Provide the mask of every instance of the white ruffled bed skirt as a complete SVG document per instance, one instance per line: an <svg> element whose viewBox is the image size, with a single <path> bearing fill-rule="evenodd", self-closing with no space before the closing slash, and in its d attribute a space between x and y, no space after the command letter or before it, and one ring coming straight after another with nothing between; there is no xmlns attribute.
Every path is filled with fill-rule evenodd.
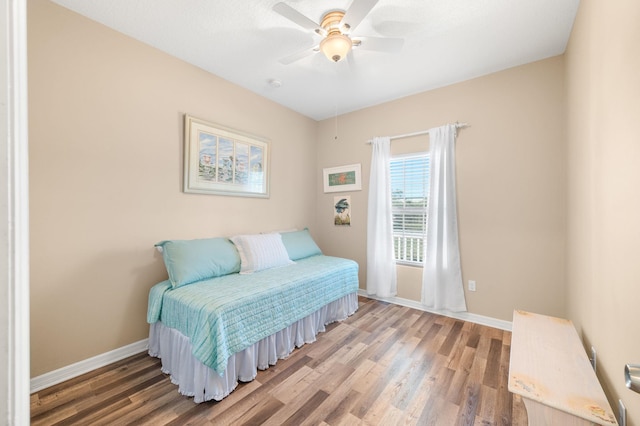
<svg viewBox="0 0 640 426"><path fill-rule="evenodd" d="M220 401L235 389L239 381L248 382L255 379L258 369L265 370L271 365L275 365L278 359L287 358L295 348L315 341L317 333L325 331L325 325L345 319L356 311L358 307L357 293L352 293L326 305L315 312L280 331L259 341L246 349L231 356L228 360L226 370L222 376L212 369L203 364L193 356L189 339L177 330L164 326L160 321L150 325L149 354L162 360L162 372L170 375L172 383L177 384L180 393L187 396L193 396L195 404L211 400Z"/></svg>

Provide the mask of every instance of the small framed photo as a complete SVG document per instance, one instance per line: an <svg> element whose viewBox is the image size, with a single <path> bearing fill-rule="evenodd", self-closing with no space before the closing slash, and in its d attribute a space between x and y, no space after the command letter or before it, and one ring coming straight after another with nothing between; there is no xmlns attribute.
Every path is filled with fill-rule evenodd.
<svg viewBox="0 0 640 426"><path fill-rule="evenodd" d="M323 172L324 192L341 192L361 190L361 163L331 168L324 168Z"/></svg>
<svg viewBox="0 0 640 426"><path fill-rule="evenodd" d="M185 115L184 176L183 189L185 193L190 193L269 198L269 143L265 139L221 126L187 115Z"/></svg>
<svg viewBox="0 0 640 426"><path fill-rule="evenodd" d="M351 226L351 196L334 196L334 226Z"/></svg>

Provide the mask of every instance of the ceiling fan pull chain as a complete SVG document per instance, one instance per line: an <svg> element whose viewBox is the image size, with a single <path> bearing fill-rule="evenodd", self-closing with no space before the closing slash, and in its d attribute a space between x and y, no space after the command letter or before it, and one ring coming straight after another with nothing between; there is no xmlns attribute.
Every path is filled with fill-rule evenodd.
<svg viewBox="0 0 640 426"><path fill-rule="evenodd" d="M338 140L338 120L337 109L337 105L336 103L335 110L335 133L334 140Z"/></svg>

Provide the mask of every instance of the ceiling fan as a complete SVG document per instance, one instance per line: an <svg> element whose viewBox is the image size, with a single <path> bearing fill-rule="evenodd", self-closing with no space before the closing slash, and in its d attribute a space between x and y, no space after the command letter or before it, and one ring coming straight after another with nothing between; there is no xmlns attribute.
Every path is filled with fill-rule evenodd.
<svg viewBox="0 0 640 426"><path fill-rule="evenodd" d="M347 11L332 10L324 14L320 24L315 22L282 1L273 6L274 11L305 29L322 36L320 44L280 59L282 64L289 64L321 50L330 61L338 62L344 59L355 46L362 49L389 52L399 51L404 43L404 39L396 38L366 37L351 38L351 34L376 4L379 0L354 0Z"/></svg>

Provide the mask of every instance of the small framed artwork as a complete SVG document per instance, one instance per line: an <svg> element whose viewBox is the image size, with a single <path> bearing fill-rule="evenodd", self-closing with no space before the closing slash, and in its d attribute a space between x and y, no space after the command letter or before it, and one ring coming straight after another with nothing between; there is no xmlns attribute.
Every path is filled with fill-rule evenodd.
<svg viewBox="0 0 640 426"><path fill-rule="evenodd" d="M361 164L354 164L345 166L330 168L324 168L323 172L324 192L341 192L361 190Z"/></svg>
<svg viewBox="0 0 640 426"><path fill-rule="evenodd" d="M267 140L186 115L185 115L184 168L184 176L183 189L185 193L190 193L269 198L269 144Z"/></svg>
<svg viewBox="0 0 640 426"><path fill-rule="evenodd" d="M334 225L339 226L351 226L351 200L350 196L334 196Z"/></svg>

